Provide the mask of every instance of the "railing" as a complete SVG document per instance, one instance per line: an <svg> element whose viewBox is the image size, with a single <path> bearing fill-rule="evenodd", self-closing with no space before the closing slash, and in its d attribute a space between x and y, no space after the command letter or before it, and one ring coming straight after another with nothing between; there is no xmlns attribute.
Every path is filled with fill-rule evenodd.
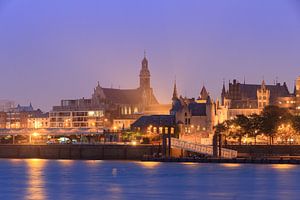
<svg viewBox="0 0 300 200"><path fill-rule="evenodd" d="M212 156L213 154L213 146L206 145L202 145L185 141L174 138L172 138L171 141L171 147L185 150L202 154ZM237 151L229 149L223 148L222 147L221 153L221 157L226 158L236 158L237 156Z"/></svg>

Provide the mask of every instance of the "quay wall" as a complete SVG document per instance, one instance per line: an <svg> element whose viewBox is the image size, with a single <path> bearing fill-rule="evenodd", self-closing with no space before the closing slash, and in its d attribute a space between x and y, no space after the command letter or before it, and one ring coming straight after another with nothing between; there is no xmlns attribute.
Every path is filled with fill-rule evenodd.
<svg viewBox="0 0 300 200"><path fill-rule="evenodd" d="M258 157L277 156L300 156L300 145L226 145L225 148L232 149L238 151L238 157Z"/></svg>
<svg viewBox="0 0 300 200"><path fill-rule="evenodd" d="M135 146L129 145L0 145L0 158L30 158L53 159L83 159L106 160L142 160L146 155L150 156L161 151L159 146L149 145L139 145Z"/></svg>

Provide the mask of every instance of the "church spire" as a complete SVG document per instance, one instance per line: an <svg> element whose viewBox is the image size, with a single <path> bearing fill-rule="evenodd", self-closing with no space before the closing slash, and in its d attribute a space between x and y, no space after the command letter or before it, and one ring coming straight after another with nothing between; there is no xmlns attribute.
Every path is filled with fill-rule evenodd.
<svg viewBox="0 0 300 200"><path fill-rule="evenodd" d="M226 91L225 84L225 80L223 80L222 94L224 94L225 96Z"/></svg>
<svg viewBox="0 0 300 200"><path fill-rule="evenodd" d="M175 78L174 87L172 100L174 101L178 99L178 96L176 83L176 79Z"/></svg>
<svg viewBox="0 0 300 200"><path fill-rule="evenodd" d="M224 105L225 98L226 94L225 81L226 80L223 80L223 84L221 96L221 104Z"/></svg>
<svg viewBox="0 0 300 200"><path fill-rule="evenodd" d="M145 89L150 89L150 72L148 66L148 61L146 57L145 52L144 53L144 57L142 61L142 66L139 77L140 77L140 88Z"/></svg>

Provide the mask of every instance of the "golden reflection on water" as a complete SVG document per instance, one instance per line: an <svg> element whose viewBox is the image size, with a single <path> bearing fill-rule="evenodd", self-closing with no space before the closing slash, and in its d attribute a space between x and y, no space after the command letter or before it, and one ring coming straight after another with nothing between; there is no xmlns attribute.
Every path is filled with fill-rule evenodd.
<svg viewBox="0 0 300 200"><path fill-rule="evenodd" d="M187 162L184 162L180 163L180 164L191 167L195 167L201 165L199 163Z"/></svg>
<svg viewBox="0 0 300 200"><path fill-rule="evenodd" d="M241 164L237 163L224 163L220 165L227 168L237 168L241 167Z"/></svg>
<svg viewBox="0 0 300 200"><path fill-rule="evenodd" d="M151 161L147 162L149 161L146 161L142 162L136 162L143 167L148 169L152 169L158 167L160 164L160 162L149 162Z"/></svg>
<svg viewBox="0 0 300 200"><path fill-rule="evenodd" d="M38 159L26 159L25 162L28 168L27 170L28 176L27 189L26 194L26 198L24 199L33 200L39 200L46 199L45 188L45 182L43 174L45 166L47 162L46 160Z"/></svg>
<svg viewBox="0 0 300 200"><path fill-rule="evenodd" d="M104 161L98 160L86 160L85 163L89 166L96 166L102 162Z"/></svg>
<svg viewBox="0 0 300 200"><path fill-rule="evenodd" d="M64 166L71 166L74 162L74 160L57 160L58 163Z"/></svg>
<svg viewBox="0 0 300 200"><path fill-rule="evenodd" d="M289 164L273 164L272 163L271 168L278 170L283 171L295 168L295 165Z"/></svg>

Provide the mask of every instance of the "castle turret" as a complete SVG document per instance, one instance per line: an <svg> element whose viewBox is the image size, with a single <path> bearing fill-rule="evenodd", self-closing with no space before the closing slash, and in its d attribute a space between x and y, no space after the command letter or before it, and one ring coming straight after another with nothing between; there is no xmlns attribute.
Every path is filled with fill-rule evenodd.
<svg viewBox="0 0 300 200"><path fill-rule="evenodd" d="M223 82L223 85L221 95L221 105L224 106L224 105L226 94L225 82Z"/></svg>
<svg viewBox="0 0 300 200"><path fill-rule="evenodd" d="M199 100L204 100L208 99L209 96L207 91L205 87L206 86L203 86L201 92L200 93Z"/></svg>
<svg viewBox="0 0 300 200"><path fill-rule="evenodd" d="M215 116L215 105L213 101L212 100L208 94L206 102L206 108L207 124L207 128L208 130L212 130L213 128Z"/></svg>

